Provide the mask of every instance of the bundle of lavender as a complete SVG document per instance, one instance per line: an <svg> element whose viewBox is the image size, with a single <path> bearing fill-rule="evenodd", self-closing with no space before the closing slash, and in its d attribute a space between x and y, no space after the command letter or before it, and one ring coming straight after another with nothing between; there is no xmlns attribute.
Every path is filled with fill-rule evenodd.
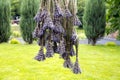
<svg viewBox="0 0 120 80"><path fill-rule="evenodd" d="M37 23L37 26L34 31L33 36L37 38L38 38L38 45L41 46L41 47L38 54L35 58L36 60L41 61L45 60L47 56L48 58L53 56L55 52L56 54L56 52L60 54L60 57L64 59L64 67L71 68L73 72L74 73L76 74L81 73L80 66L79 68L78 51L78 46L79 42L76 31L75 32L74 26L78 26L82 24L81 23L76 14L77 12L76 4L77 0L41 0L41 6L39 10L34 19ZM70 58L72 58L69 56L73 56L76 55L76 60L75 64L73 64ZM46 54L44 54L44 48L46 48ZM76 50L74 50L74 45L75 47Z"/></svg>

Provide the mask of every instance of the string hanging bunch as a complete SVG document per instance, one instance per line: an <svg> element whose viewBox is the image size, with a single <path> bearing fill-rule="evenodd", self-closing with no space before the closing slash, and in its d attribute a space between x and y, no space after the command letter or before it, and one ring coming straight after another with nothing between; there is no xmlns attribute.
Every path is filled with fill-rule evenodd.
<svg viewBox="0 0 120 80"><path fill-rule="evenodd" d="M41 61L45 60L47 56L49 58L54 56L54 53L59 53L61 58L65 59L64 60L64 64L63 62L64 67L72 69L73 73L77 74L82 72L81 71L79 66L78 57L78 49L79 39L78 39L76 31L74 26L78 26L82 24L81 23L76 14L77 12L77 0L41 0L40 8L34 19L36 20L37 25L33 33L33 36L37 38L38 38L38 45L41 46L41 47L38 53L35 57L36 60ZM76 60L75 64L73 64L70 58L72 57L70 56L76 56ZM46 48L46 55L44 52L44 48ZM75 45L75 50L74 48Z"/></svg>

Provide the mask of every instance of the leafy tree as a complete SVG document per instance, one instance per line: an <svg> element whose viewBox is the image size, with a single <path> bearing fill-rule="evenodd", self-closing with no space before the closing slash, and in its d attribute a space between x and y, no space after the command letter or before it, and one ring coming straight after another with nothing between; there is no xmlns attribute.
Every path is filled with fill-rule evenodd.
<svg viewBox="0 0 120 80"><path fill-rule="evenodd" d="M7 1L1 0L0 1L0 43L5 42L7 42L9 40L10 34L10 0L5 0Z"/></svg>
<svg viewBox="0 0 120 80"><path fill-rule="evenodd" d="M39 0L22 0L21 5L21 19L20 24L23 40L24 38L24 41L30 44L32 44L33 40L32 33L34 31L35 25L34 17L38 9L39 5Z"/></svg>
<svg viewBox="0 0 120 80"><path fill-rule="evenodd" d="M119 30L119 34L118 38L120 41L120 0L107 0L107 4L111 5L110 6L108 10L108 15L107 13L108 17L108 22L112 23L111 24L110 27L111 25L110 32L115 32L113 31Z"/></svg>
<svg viewBox="0 0 120 80"><path fill-rule="evenodd" d="M105 5L104 0L88 0L86 4L84 16L83 15L84 27L85 33L88 39L88 43L92 43L90 44L95 45L97 40L104 36L105 28L106 21L105 10Z"/></svg>

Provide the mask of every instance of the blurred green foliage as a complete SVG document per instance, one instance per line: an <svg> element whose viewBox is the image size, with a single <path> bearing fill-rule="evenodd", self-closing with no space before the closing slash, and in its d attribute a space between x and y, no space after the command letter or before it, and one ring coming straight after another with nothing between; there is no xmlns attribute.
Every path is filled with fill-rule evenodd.
<svg viewBox="0 0 120 80"><path fill-rule="evenodd" d="M21 0L11 0L11 15L14 20L17 16L20 16L20 8Z"/></svg>

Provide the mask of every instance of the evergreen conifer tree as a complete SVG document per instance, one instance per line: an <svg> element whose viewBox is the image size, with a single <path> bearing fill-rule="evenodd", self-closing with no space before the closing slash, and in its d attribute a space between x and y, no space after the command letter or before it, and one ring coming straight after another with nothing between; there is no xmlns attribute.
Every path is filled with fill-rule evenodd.
<svg viewBox="0 0 120 80"><path fill-rule="evenodd" d="M104 0L87 0L87 3L85 8L85 12L83 17L84 27L85 33L88 39L88 43L93 44L91 45L95 45L97 40L103 37L104 36L105 28L106 21L105 12L105 5Z"/></svg>
<svg viewBox="0 0 120 80"><path fill-rule="evenodd" d="M1 0L0 1L0 43L5 42L7 42L9 40L10 34L10 0L5 0L7 1Z"/></svg>
<svg viewBox="0 0 120 80"><path fill-rule="evenodd" d="M39 5L39 0L22 0L21 5L21 19L20 24L23 40L24 38L24 41L30 44L32 44L33 40L32 34L34 30L35 26L35 24L34 17L38 9Z"/></svg>

